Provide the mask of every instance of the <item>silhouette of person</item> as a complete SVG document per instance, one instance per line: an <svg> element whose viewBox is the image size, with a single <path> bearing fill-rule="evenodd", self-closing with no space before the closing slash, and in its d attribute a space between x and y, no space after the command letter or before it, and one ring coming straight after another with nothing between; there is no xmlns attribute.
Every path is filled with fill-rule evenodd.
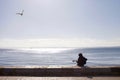
<svg viewBox="0 0 120 80"><path fill-rule="evenodd" d="M79 57L77 61L77 65L81 67L82 67L86 64L87 58L86 58L81 54L83 53L79 53Z"/></svg>

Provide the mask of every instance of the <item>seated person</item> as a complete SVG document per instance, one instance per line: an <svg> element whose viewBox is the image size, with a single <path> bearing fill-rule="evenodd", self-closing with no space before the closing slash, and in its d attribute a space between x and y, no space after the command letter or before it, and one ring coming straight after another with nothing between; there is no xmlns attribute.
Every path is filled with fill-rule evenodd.
<svg viewBox="0 0 120 80"><path fill-rule="evenodd" d="M81 52L79 55L79 57L77 61L77 65L81 67L82 67L86 64L87 58L85 58L82 54Z"/></svg>

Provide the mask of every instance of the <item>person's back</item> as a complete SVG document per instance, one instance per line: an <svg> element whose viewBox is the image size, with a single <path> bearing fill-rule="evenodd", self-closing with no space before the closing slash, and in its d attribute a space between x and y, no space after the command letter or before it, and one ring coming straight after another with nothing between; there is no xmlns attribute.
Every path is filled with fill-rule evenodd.
<svg viewBox="0 0 120 80"><path fill-rule="evenodd" d="M87 58L85 58L82 54L81 52L79 55L79 57L77 63L78 66L84 66L86 64Z"/></svg>

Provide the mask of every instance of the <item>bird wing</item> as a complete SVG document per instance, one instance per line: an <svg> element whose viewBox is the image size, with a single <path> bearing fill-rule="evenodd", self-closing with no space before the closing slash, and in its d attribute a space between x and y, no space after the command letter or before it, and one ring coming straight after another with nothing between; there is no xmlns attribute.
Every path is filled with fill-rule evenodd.
<svg viewBox="0 0 120 80"><path fill-rule="evenodd" d="M21 13L15 13L22 16L24 11L23 9Z"/></svg>
<svg viewBox="0 0 120 80"><path fill-rule="evenodd" d="M15 13L20 15L22 14L20 13Z"/></svg>
<svg viewBox="0 0 120 80"><path fill-rule="evenodd" d="M22 10L22 14L24 11L25 10Z"/></svg>

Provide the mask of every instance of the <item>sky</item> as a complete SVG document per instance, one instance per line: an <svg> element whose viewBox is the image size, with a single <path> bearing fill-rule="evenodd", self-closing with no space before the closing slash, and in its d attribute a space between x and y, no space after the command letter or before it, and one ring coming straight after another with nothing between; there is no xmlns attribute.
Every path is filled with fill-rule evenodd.
<svg viewBox="0 0 120 80"><path fill-rule="evenodd" d="M0 0L0 47L81 47L112 46L120 46L120 0ZM18 15L15 13L19 13L23 10L24 10L24 12L23 16Z"/></svg>

